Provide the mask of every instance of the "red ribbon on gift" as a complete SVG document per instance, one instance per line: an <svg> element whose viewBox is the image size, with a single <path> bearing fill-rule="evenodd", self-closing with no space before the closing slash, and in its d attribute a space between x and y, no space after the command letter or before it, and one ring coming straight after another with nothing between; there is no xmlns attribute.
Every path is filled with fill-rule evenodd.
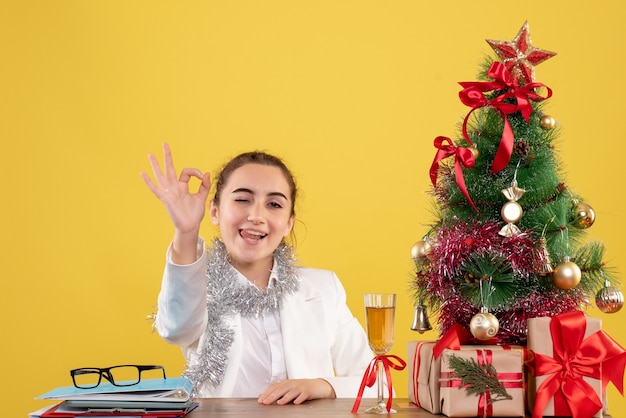
<svg viewBox="0 0 626 418"><path fill-rule="evenodd" d="M626 351L603 331L599 331L584 339L586 327L586 317L582 312L576 311L555 316L551 319L550 328L553 345L553 357L535 353L535 376L549 375L536 390L536 397L532 418L541 418L549 400L554 397L555 415L570 415L574 418L587 418L592 416L602 408L602 402L592 387L582 378L585 376L602 380L602 390L612 381L623 397L624 366L626 368Z"/></svg>
<svg viewBox="0 0 626 418"><path fill-rule="evenodd" d="M494 345L498 342L496 338L485 340L479 340L473 337L464 327L457 323L454 323L450 329L439 339L433 348L433 356L435 360L440 356L444 349L460 350L461 345L470 343L480 345Z"/></svg>
<svg viewBox="0 0 626 418"><path fill-rule="evenodd" d="M474 166L474 157L472 151L464 147L455 147L449 137L439 136L434 141L434 145L438 150L431 166L430 171L430 176L433 186L436 186L438 172L439 166L439 162L444 159L451 156L455 156L455 173L457 185L467 200L477 213L479 212L470 197L465 184L462 168L464 166L470 168Z"/></svg>
<svg viewBox="0 0 626 418"><path fill-rule="evenodd" d="M359 391L351 412L356 413L357 412L361 401L365 387L372 387L377 379L380 361L384 369L389 393L386 408L388 412L391 411L393 392L390 369L399 370L403 370L406 366L406 362L396 355L381 355L374 357L368 366L363 377ZM393 360L397 361L396 365Z"/></svg>
<svg viewBox="0 0 626 418"><path fill-rule="evenodd" d="M514 139L513 131L506 115L520 111L527 123L533 111L530 101L541 101L551 97L552 93L551 89L541 83L533 82L520 86L517 79L512 76L504 64L500 62L493 62L487 74L495 81L483 82L462 82L458 83L465 88L458 94L461 102L472 108L465 118L462 127L464 137L471 145L471 141L467 132L467 124L470 116L476 109L487 106L494 108L501 116L504 122L504 127L500 143L493 162L491 171L493 175L507 166L511 158ZM502 94L490 100L485 97L484 92L504 90ZM545 87L548 93L545 97L536 93L535 88ZM515 103L509 103L505 100L515 98Z"/></svg>
<svg viewBox="0 0 626 418"><path fill-rule="evenodd" d="M418 377L419 375L419 368L421 361L421 349L423 345L430 342L424 341L420 341L422 342L417 342L414 355L413 362L413 376L411 377L413 381L413 393L415 404L419 407L421 406L419 400L419 395L418 391L419 381Z"/></svg>
<svg viewBox="0 0 626 418"><path fill-rule="evenodd" d="M506 388L523 388L523 374L520 372L511 372L507 373L497 373L497 377L501 384ZM488 417L493 415L493 408L488 387L485 392L479 396L478 405L477 416ZM442 372L440 376L440 387L459 388L464 388L469 385L462 385L461 379L455 372ZM487 365L492 364L492 350L485 350L477 349L477 362L481 365Z"/></svg>

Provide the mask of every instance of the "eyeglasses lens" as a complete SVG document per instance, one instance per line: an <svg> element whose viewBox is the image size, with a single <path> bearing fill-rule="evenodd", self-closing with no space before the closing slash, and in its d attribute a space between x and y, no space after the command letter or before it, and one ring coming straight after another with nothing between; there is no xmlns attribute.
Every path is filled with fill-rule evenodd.
<svg viewBox="0 0 626 418"><path fill-rule="evenodd" d="M117 366L109 369L109 375L114 384L118 386L128 386L137 384L140 380L140 374L139 369L135 366Z"/></svg>
<svg viewBox="0 0 626 418"><path fill-rule="evenodd" d="M100 382L101 378L99 369L89 369L85 368L85 369L76 370L73 375L73 379L76 386L80 388L92 388L98 386Z"/></svg>

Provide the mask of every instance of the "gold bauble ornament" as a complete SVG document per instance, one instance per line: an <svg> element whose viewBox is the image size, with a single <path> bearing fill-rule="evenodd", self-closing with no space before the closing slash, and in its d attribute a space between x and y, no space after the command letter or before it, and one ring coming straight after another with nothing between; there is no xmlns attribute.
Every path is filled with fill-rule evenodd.
<svg viewBox="0 0 626 418"><path fill-rule="evenodd" d="M495 337L499 330L499 321L494 315L488 312L486 308L481 308L480 312L473 316L469 325L471 334L477 339L482 340L488 340Z"/></svg>
<svg viewBox="0 0 626 418"><path fill-rule="evenodd" d="M411 258L415 260L418 259L425 257L429 252L431 248L430 244L425 240L421 240L417 242L411 247Z"/></svg>
<svg viewBox="0 0 626 418"><path fill-rule="evenodd" d="M595 220L595 212L591 206L585 203L577 203L574 209L574 220L573 224L576 228L580 229L584 229L588 228L592 226Z"/></svg>
<svg viewBox="0 0 626 418"><path fill-rule="evenodd" d="M556 124L556 120L551 116L547 115L543 115L540 120L540 124L542 128L549 130L554 128Z"/></svg>
<svg viewBox="0 0 626 418"><path fill-rule="evenodd" d="M624 296L620 289L610 285L608 281L604 284L606 285L596 294L595 300L597 308L604 313L614 313L619 311L623 307L624 301Z"/></svg>
<svg viewBox="0 0 626 418"><path fill-rule="evenodd" d="M581 279L581 271L578 265L571 261L570 261L569 257L564 257L562 261L557 264L552 273L554 284L561 289L571 289L577 286Z"/></svg>
<svg viewBox="0 0 626 418"><path fill-rule="evenodd" d="M479 156L479 152L477 148L475 147L470 147L469 149L472 153L474 161L478 160Z"/></svg>

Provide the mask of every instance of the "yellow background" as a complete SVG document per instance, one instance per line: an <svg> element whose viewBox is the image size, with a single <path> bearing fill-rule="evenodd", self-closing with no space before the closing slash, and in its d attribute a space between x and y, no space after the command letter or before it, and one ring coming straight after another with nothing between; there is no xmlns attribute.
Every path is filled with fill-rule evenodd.
<svg viewBox="0 0 626 418"><path fill-rule="evenodd" d="M438 135L453 136L467 109L458 100L459 81L473 81L484 56L491 53L485 39L511 40L528 19L534 46L558 52L557 56L536 67L537 79L555 90L548 109L563 128L558 146L568 184L593 205L598 217L588 236L606 243L606 260L624 275L625 220L623 105L626 89L624 81L624 6L618 1L583 2L576 6L564 1L493 2L393 0L242 1L88 0L63 1L5 0L0 6L0 123L2 183L1 249L3 270L1 282L2 362L0 377L3 416L18 417L47 404L32 398L55 387L71 384L68 369L83 366L106 366L124 363L163 364L172 377L185 367L181 352L152 333L146 315L152 312L158 294L165 250L173 231L165 211L142 182L138 172L149 169L147 153L160 153L162 141L171 143L178 168L189 165L214 172L232 155L248 149L264 149L282 156L294 170L302 190L298 207L298 254L303 264L336 271L347 289L349 306L363 323L363 292L395 292L399 294L394 353L405 357L407 340L434 338L434 333L419 335L409 330L413 312L409 289L411 245L423 236L431 219L428 170L435 152L431 141ZM623 312L606 316L593 307L588 314L603 318L605 331L624 344ZM614 417L626 414L626 402L611 388L608 399ZM398 396L407 397L407 372L393 373ZM211 236L215 232L206 224L202 235Z"/></svg>

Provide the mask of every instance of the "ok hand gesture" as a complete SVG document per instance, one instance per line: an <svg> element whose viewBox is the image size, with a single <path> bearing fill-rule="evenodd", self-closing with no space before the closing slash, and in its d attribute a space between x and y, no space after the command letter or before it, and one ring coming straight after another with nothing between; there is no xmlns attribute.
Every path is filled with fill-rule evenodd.
<svg viewBox="0 0 626 418"><path fill-rule="evenodd" d="M140 173L145 183L152 192L164 205L175 227L175 234L173 244L173 262L194 261L192 260L176 260L176 252L191 251L187 254L190 258L193 250L193 256L195 260L195 250L201 222L205 214L207 201L211 185L209 172L205 173L195 168L185 168L177 175L173 162L171 151L168 144L163 144L164 158L164 172L153 154L149 154L149 158L156 183L144 172ZM200 179L201 183L196 193L191 193L189 189L189 182L192 177Z"/></svg>

